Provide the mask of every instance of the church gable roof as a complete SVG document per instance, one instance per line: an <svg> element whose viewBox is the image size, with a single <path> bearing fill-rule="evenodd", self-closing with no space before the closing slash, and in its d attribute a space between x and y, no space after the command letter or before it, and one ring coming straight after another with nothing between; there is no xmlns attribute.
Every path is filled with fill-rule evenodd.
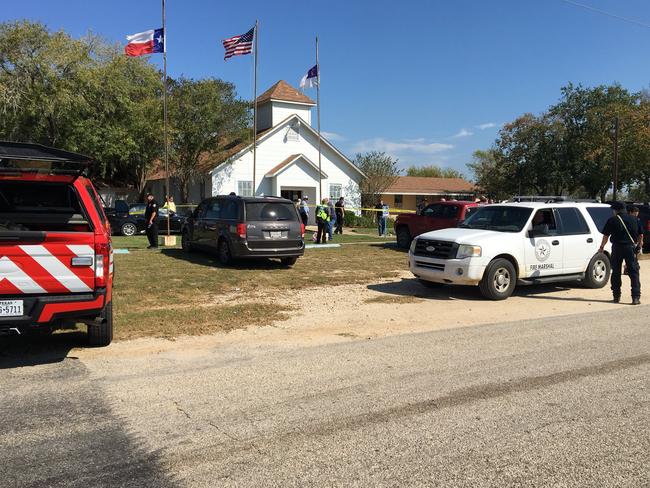
<svg viewBox="0 0 650 488"><path fill-rule="evenodd" d="M293 154L267 172L265 176L270 177L274 177L293 164L299 160L303 160L313 169L318 173L319 169L317 165L312 162L309 158L302 154ZM323 178L328 178L327 174L321 170L320 172Z"/></svg>
<svg viewBox="0 0 650 488"><path fill-rule="evenodd" d="M257 103L260 104L273 100L312 105L316 105L313 100L302 93L297 89L293 87L283 80L280 80L262 94L257 99Z"/></svg>

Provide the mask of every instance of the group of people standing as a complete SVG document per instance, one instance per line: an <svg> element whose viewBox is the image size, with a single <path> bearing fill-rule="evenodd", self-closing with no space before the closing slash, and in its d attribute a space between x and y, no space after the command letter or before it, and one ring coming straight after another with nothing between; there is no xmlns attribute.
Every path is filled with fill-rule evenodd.
<svg viewBox="0 0 650 488"><path fill-rule="evenodd" d="M315 208L315 217L317 226L316 243L323 244L332 240L335 234L343 234L343 229L345 213L345 202L344 197L340 197L334 204L332 199L325 197L321 201ZM305 196L297 201L298 210L303 223L306 226L309 220L310 210L308 196Z"/></svg>

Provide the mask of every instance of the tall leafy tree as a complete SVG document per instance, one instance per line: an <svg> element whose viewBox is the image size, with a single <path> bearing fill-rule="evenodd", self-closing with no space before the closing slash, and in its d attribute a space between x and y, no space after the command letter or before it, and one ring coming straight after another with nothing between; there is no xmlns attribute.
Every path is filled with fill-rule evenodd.
<svg viewBox="0 0 650 488"><path fill-rule="evenodd" d="M368 208L376 203L377 198L396 181L400 173L398 166L398 160L388 155L384 152L373 151L363 154L357 154L353 162L365 175L360 184L361 202L363 207Z"/></svg>
<svg viewBox="0 0 650 488"><path fill-rule="evenodd" d="M249 124L249 112L247 103L237 98L234 85L218 79L196 80L181 78L170 84L169 105L169 114L172 121L171 158L174 174L180 183L183 202L187 200L189 183L199 175L199 162L202 155L218 150L221 142L231 134L239 132Z"/></svg>

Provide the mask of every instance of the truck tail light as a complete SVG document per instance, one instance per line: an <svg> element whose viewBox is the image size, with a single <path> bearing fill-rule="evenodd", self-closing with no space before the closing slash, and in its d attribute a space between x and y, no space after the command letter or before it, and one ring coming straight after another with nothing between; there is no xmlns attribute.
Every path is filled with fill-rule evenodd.
<svg viewBox="0 0 650 488"><path fill-rule="evenodd" d="M238 223L237 226L236 230L239 237L243 239L245 239L247 236L246 224L244 223Z"/></svg>
<svg viewBox="0 0 650 488"><path fill-rule="evenodd" d="M301 237L304 238L305 236L305 227L304 223L301 223Z"/></svg>
<svg viewBox="0 0 650 488"><path fill-rule="evenodd" d="M109 263L111 251L111 244L106 242L102 243L96 243L95 248L95 283L96 287L104 287L108 284L109 267L110 263Z"/></svg>

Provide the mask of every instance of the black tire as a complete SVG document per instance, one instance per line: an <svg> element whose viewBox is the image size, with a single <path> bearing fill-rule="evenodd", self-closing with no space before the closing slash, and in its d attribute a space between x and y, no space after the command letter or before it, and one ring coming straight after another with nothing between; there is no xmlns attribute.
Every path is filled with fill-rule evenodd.
<svg viewBox="0 0 650 488"><path fill-rule="evenodd" d="M233 260L232 254L230 246L226 240L222 239L219 242L217 250L218 258L220 264L224 266L228 266L232 264Z"/></svg>
<svg viewBox="0 0 650 488"><path fill-rule="evenodd" d="M597 253L590 261L586 271L585 272L585 276L582 282L585 287L595 289L603 288L608 283L611 272L611 265L608 256L603 253Z"/></svg>
<svg viewBox="0 0 650 488"><path fill-rule="evenodd" d="M293 257L289 257L281 258L281 264L288 267L292 266L297 262L298 258L299 257L295 256Z"/></svg>
<svg viewBox="0 0 650 488"><path fill-rule="evenodd" d="M182 234L181 239L181 246L183 251L187 253L191 253L194 249L190 239L189 232L185 230Z"/></svg>
<svg viewBox="0 0 650 488"><path fill-rule="evenodd" d="M120 233L124 236L132 236L136 234L137 232L137 227L134 223L130 222L127 222L122 225L120 229Z"/></svg>
<svg viewBox="0 0 650 488"><path fill-rule="evenodd" d="M492 261L487 267L479 286L481 292L484 297L493 300L504 300L511 296L515 288L517 278L515 269L512 263L506 259L499 258Z"/></svg>
<svg viewBox="0 0 650 488"><path fill-rule="evenodd" d="M113 324L112 301L105 306L105 307L100 316L100 321L98 325L88 325L88 329L87 333L89 345L93 347L103 347L107 346L112 342L113 334Z"/></svg>
<svg viewBox="0 0 650 488"><path fill-rule="evenodd" d="M409 249L412 241L412 238L409 231L407 227L403 226L399 226L396 231L396 238L398 247L404 249Z"/></svg>
<svg viewBox="0 0 650 488"><path fill-rule="evenodd" d="M424 286L428 288L435 289L444 286L444 284L442 283L435 282L429 281L422 279L418 279L419 283Z"/></svg>

